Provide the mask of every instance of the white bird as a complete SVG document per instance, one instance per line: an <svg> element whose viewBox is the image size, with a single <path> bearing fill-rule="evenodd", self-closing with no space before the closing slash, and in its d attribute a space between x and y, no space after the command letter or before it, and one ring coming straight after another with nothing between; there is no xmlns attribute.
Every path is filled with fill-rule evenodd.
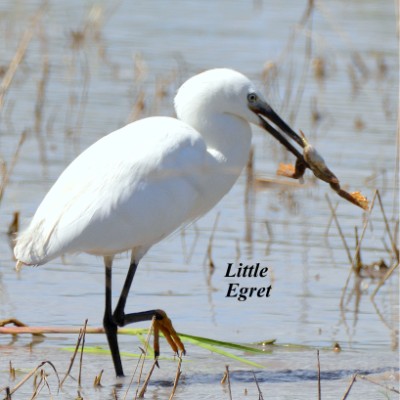
<svg viewBox="0 0 400 400"><path fill-rule="evenodd" d="M302 156L282 135L282 131L302 146L301 138L288 127L263 99L253 83L244 75L229 69L212 69L192 77L181 86L175 98L176 119L168 117L150 117L132 123L100 139L77 157L64 171L47 194L37 210L27 230L18 236L14 250L18 269L23 265L41 265L65 253L83 252L104 257L106 277L106 301L103 321L117 376L123 375L117 337L117 327L155 317L155 331L162 330L174 352L185 350L166 313L161 310L152 310L136 313L125 313L125 304L138 263L150 247L173 232L182 225L191 222L208 211L228 192L239 176L248 158L252 136L250 124L261 125L279 140L303 162ZM111 293L111 272L113 258L116 254L131 250L130 266L116 309L112 312ZM159 351L157 338L156 349L156 356Z"/></svg>

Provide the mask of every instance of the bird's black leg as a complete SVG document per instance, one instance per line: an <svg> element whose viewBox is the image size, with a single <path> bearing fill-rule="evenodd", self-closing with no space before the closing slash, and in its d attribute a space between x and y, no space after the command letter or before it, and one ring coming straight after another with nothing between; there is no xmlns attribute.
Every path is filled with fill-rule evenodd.
<svg viewBox="0 0 400 400"><path fill-rule="evenodd" d="M131 285L132 285L133 279L137 269L137 263L132 260L130 264L129 268L120 296L119 300L113 314L114 319L116 323L120 326L124 326L124 311L127 299Z"/></svg>
<svg viewBox="0 0 400 400"><path fill-rule="evenodd" d="M178 335L172 325L171 321L163 310L158 309L126 314L125 309L126 302L138 264L132 259L118 302L113 314L111 314L111 262L109 269L106 262L106 310L104 318L104 325L112 355L117 376L123 375L123 371L120 356L117 339L117 326L123 327L128 324L152 320L155 316L155 331L161 331L176 354L179 350L185 355L185 348ZM158 334L155 333L154 352L157 358L159 354Z"/></svg>
<svg viewBox="0 0 400 400"><path fill-rule="evenodd" d="M154 316L158 319L163 319L163 312L160 312L160 310L151 310L140 312L135 313L125 314L125 308L127 297L133 281L134 276L136 272L138 264L132 260L131 262L126 279L123 287L121 293L119 300L113 314L113 319L118 326L124 326L132 323L151 320Z"/></svg>
<svg viewBox="0 0 400 400"><path fill-rule="evenodd" d="M117 324L114 320L112 313L112 259L108 258L105 258L105 311L104 315L103 324L111 352L115 370L117 376L124 376L120 354L119 349L117 335Z"/></svg>

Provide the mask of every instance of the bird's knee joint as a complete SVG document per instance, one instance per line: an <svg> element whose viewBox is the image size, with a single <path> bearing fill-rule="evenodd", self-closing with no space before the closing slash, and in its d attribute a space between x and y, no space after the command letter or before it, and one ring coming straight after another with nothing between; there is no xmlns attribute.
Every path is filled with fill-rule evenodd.
<svg viewBox="0 0 400 400"><path fill-rule="evenodd" d="M117 325L112 316L105 316L103 319L103 326L106 332L108 332L114 330L116 331L117 329Z"/></svg>
<svg viewBox="0 0 400 400"><path fill-rule="evenodd" d="M156 309L158 310L155 310L155 314L154 314L156 319L159 320L163 320L161 319L167 318L167 316L166 312L160 309Z"/></svg>
<svg viewBox="0 0 400 400"><path fill-rule="evenodd" d="M125 317L124 313L114 312L113 317L112 316L113 321L116 325L121 327L125 325Z"/></svg>

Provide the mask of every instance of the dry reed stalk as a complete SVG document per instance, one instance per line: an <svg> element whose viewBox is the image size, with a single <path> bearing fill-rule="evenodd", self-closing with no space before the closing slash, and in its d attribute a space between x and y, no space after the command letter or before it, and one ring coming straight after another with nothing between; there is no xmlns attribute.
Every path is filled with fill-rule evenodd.
<svg viewBox="0 0 400 400"><path fill-rule="evenodd" d="M226 383L227 377L228 375L226 370L225 369L224 374L220 382L222 385Z"/></svg>
<svg viewBox="0 0 400 400"><path fill-rule="evenodd" d="M236 253L235 260L238 264L241 258L241 254L240 243L239 239L235 239L235 245Z"/></svg>
<svg viewBox="0 0 400 400"><path fill-rule="evenodd" d="M7 232L7 235L11 237L12 238L18 233L19 229L19 218L20 214L19 211L15 211L14 213L13 211L13 217L12 221L9 225Z"/></svg>
<svg viewBox="0 0 400 400"><path fill-rule="evenodd" d="M393 236L392 235L389 225L388 219L387 219L383 204L379 190L376 190L376 195L378 199L378 203L379 203L382 215L384 220L386 231L389 237L392 246L392 250L394 254L394 256L398 263L400 258L399 255L399 249L396 244L396 242Z"/></svg>
<svg viewBox="0 0 400 400"><path fill-rule="evenodd" d="M356 374L356 377L366 381L373 384L377 385L385 389L395 393L399 394L400 392L399 390L393 387L389 387L382 384L374 381L363 375Z"/></svg>
<svg viewBox="0 0 400 400"><path fill-rule="evenodd" d="M93 385L95 387L99 387L103 386L101 384L101 379L104 371L103 368L97 376L96 374Z"/></svg>
<svg viewBox="0 0 400 400"><path fill-rule="evenodd" d="M343 400L345 400L350 392L351 389L353 385L356 380L357 374L354 374L352 378L349 385L346 390L346 391L343 396L342 399Z"/></svg>
<svg viewBox="0 0 400 400"><path fill-rule="evenodd" d="M214 272L215 266L215 265L212 258L212 247L215 233L217 228L220 215L219 211L216 215L212 231L210 236L209 241L207 248L206 258L208 261L208 263L210 275ZM205 259L204 264L206 261Z"/></svg>
<svg viewBox="0 0 400 400"><path fill-rule="evenodd" d="M146 107L145 98L146 96L144 91L142 90L141 89L137 95L136 100L128 117L128 122L132 122L137 120L143 113Z"/></svg>
<svg viewBox="0 0 400 400"><path fill-rule="evenodd" d="M83 357L85 341L86 330L88 321L88 319L86 319L83 327L82 336L82 341L80 358L79 371L78 379L78 383L79 389L81 386L81 377L83 361Z"/></svg>
<svg viewBox="0 0 400 400"><path fill-rule="evenodd" d="M133 372L127 388L124 395L123 400L126 400L129 390L133 383L133 380L135 376L140 363L141 359L143 356L143 351L142 351L138 359L138 361ZM115 397L117 397L116 393L115 392ZM140 349L142 350L141 347Z"/></svg>
<svg viewBox="0 0 400 400"><path fill-rule="evenodd" d="M53 398L50 386L48 382L46 373L43 368L40 370L41 382L41 386L40 388L38 384L38 389L36 395L34 396L32 396L32 400L36 398L40 393L44 387L47 387L50 398Z"/></svg>
<svg viewBox="0 0 400 400"><path fill-rule="evenodd" d="M59 384L58 387L60 387L60 381L58 373L53 363L49 361L43 361L36 367L27 374L13 389L9 390L9 394L6 395L10 397L10 399L12 394L13 394L23 385L43 366L46 364L48 364L51 366L55 373Z"/></svg>
<svg viewBox="0 0 400 400"><path fill-rule="evenodd" d="M176 373L172 390L169 400L172 400L174 396L178 385L179 379L182 373L181 369L182 359L182 352L178 357L179 359Z"/></svg>
<svg viewBox="0 0 400 400"><path fill-rule="evenodd" d="M26 140L27 134L27 130L24 130L21 134L16 148L9 167L10 168L6 168L5 164L2 163L2 180L0 183L0 203L2 199L4 194L5 189L9 181L10 177L18 159L20 151L25 140Z"/></svg>
<svg viewBox="0 0 400 400"><path fill-rule="evenodd" d="M4 183L7 175L7 167L6 163L3 158L2 159L0 155L0 201L1 199L1 194L3 190Z"/></svg>
<svg viewBox="0 0 400 400"><path fill-rule="evenodd" d="M398 268L399 267L399 263L397 260L397 263L393 264L389 269L386 274L382 277L376 286L373 292L370 297L371 297L372 302L374 300L375 296L379 290L390 276L393 274L394 270Z"/></svg>
<svg viewBox="0 0 400 400"><path fill-rule="evenodd" d="M42 76L38 84L37 97L35 107L35 124L34 131L38 142L39 148L39 155L41 164L45 166L47 164L46 149L45 143L41 134L42 128L42 123L43 111L45 100L46 89L47 87L50 68L48 58L46 55L43 60L42 71Z"/></svg>
<svg viewBox="0 0 400 400"><path fill-rule="evenodd" d="M342 230L336 213L337 205L335 208L333 207L329 197L328 194L325 194L325 197L328 203L329 207L331 211L331 217L334 221L335 222L341 239L347 255L349 262L352 263L353 258L352 256L349 248L346 241Z"/></svg>
<svg viewBox="0 0 400 400"><path fill-rule="evenodd" d="M254 371L252 371L254 378L257 388L259 396L259 400L264 400L262 392L259 385L255 374Z"/></svg>
<svg viewBox="0 0 400 400"><path fill-rule="evenodd" d="M361 274L361 270L363 265L362 263L361 256L361 251L359 245L359 238L358 233L358 229L355 225L355 239L356 249L358 249L358 251L356 251L354 258L354 271L357 277L358 275L358 278Z"/></svg>
<svg viewBox="0 0 400 400"><path fill-rule="evenodd" d="M230 379L229 369L229 365L226 365L226 371L228 386L229 399L232 400L232 395Z"/></svg>
<svg viewBox="0 0 400 400"><path fill-rule="evenodd" d="M60 384L60 389L64 383L66 379L70 374L73 365L83 336L83 330L81 327L79 330L79 333L73 355L72 356L70 362L70 364L65 375Z"/></svg>
<svg viewBox="0 0 400 400"><path fill-rule="evenodd" d="M149 328L145 342L145 345L143 350L142 348L143 355L140 369L138 378L137 387L135 395L135 400L138 398L138 392L142 375L143 374L144 364L146 360L147 352L149 347L149 343L151 334L154 329L154 325L156 320L156 316L153 316L151 324Z"/></svg>
<svg viewBox="0 0 400 400"><path fill-rule="evenodd" d="M191 260L195 250L200 235L199 234L199 230L197 225L194 221L190 226L190 227L194 234L194 237L190 245L190 249L187 245L186 236L186 227L184 226L180 229L180 233L182 248L182 254L186 263L189 264Z"/></svg>
<svg viewBox="0 0 400 400"><path fill-rule="evenodd" d="M368 225L370 220L371 213L374 207L377 194L378 191L376 190L372 199L368 214L363 226L362 234L361 234L355 253L356 254L360 251L361 245ZM343 305L345 293L349 284L351 276L354 271L355 260L355 256L354 256L351 261L351 265L352 267L349 272L349 274L346 280L344 287L343 286L340 302L340 307L342 311L343 309Z"/></svg>
<svg viewBox="0 0 400 400"><path fill-rule="evenodd" d="M13 58L10 63L0 85L0 112L4 105L4 101L6 93L12 82L16 72L19 66L23 60L30 43L32 39L35 34L37 26L46 9L46 3L44 3L38 10L32 18L31 22L22 37Z"/></svg>
<svg viewBox="0 0 400 400"><path fill-rule="evenodd" d="M167 99L170 91L170 87L177 81L177 74L178 74L177 70L172 70L163 76L157 77L155 83L153 100L151 106L151 114L156 115L159 113L160 105L162 104L163 100Z"/></svg>
<svg viewBox="0 0 400 400"><path fill-rule="evenodd" d="M16 373L15 369L12 365L12 361L10 359L9 364L9 370L10 378L13 382L14 381L16 377Z"/></svg>
<svg viewBox="0 0 400 400"><path fill-rule="evenodd" d="M31 400L33 400L38 396L42 389L44 385L41 384L44 383L44 376L42 368L39 373L39 375L37 374L35 375L34 382L34 391L30 399ZM38 375L40 378L39 382L37 382Z"/></svg>
<svg viewBox="0 0 400 400"><path fill-rule="evenodd" d="M150 381L151 376L154 370L155 366L158 366L158 362L157 359L155 359L145 380L140 391L138 395L139 398L144 398L145 393L147 389L148 384Z"/></svg>
<svg viewBox="0 0 400 400"><path fill-rule="evenodd" d="M136 391L135 396L134 398L137 399L138 397L139 386L145 360L149 343L151 333L154 327L155 317L153 317L152 320L151 324L149 328L145 342L145 349L139 348L141 351L141 353L130 380L124 395L123 400L126 400L129 391L133 383L134 378L141 362L142 360L142 363L140 373L138 378L138 382Z"/></svg>
<svg viewBox="0 0 400 400"><path fill-rule="evenodd" d="M324 236L327 237L329 231L333 221L334 221L334 217L333 214L336 213L337 207L338 209L339 202L336 202L335 206L333 208L333 213L331 208L331 214L328 221L327 226L325 230Z"/></svg>

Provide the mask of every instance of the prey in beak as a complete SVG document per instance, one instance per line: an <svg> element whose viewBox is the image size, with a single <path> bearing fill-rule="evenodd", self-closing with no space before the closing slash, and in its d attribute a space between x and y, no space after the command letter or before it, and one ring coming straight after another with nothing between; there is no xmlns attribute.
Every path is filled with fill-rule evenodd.
<svg viewBox="0 0 400 400"><path fill-rule="evenodd" d="M367 199L359 192L355 192L349 193L341 188L338 178L334 174L327 166L323 158L311 144L307 140L302 131L300 136L294 132L264 100L260 99L256 93L249 93L247 97L248 103L248 108L258 116L260 126L266 130L271 134L296 157L295 168L288 170L278 170L278 174L296 179L302 178L307 167L311 170L317 178L327 182L336 193L340 196L363 209L368 210L369 204ZM302 149L302 155L297 149L288 139L294 140Z"/></svg>

